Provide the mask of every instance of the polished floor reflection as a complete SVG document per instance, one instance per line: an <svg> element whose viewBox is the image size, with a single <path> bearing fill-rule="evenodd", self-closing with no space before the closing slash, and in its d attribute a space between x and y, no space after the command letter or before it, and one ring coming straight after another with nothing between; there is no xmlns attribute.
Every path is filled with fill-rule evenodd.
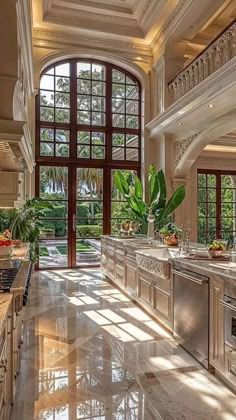
<svg viewBox="0 0 236 420"><path fill-rule="evenodd" d="M223 419L229 420L236 419L236 396L223 385L219 380L204 369L187 353L180 347L170 335L118 290L104 279L97 269L80 269L35 273L32 280L31 295L25 311L25 331L20 375L18 379L16 401L13 408L11 420L117 420Z"/></svg>

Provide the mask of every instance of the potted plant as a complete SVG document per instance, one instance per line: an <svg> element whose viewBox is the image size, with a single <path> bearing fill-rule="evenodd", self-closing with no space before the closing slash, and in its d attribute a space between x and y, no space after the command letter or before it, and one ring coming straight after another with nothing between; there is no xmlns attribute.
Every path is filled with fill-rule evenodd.
<svg viewBox="0 0 236 420"><path fill-rule="evenodd" d="M15 209L11 212L10 219L10 225L9 230L11 231L11 235L12 239L19 240L30 243L30 258L32 262L36 262L37 256L38 240L41 230L42 223L38 218L45 216L48 211L54 208L54 207L51 203L36 197L27 201L21 209Z"/></svg>
<svg viewBox="0 0 236 420"><path fill-rule="evenodd" d="M178 245L178 241L181 235L181 230L176 224L172 223L169 223L159 230L161 235L162 235L164 243L169 246L176 246Z"/></svg>
<svg viewBox="0 0 236 420"><path fill-rule="evenodd" d="M142 229L142 233L147 234L148 223L151 213L155 218L154 225L156 229L160 230L166 223L169 217L183 201L185 197L185 187L181 185L177 187L168 200L167 199L167 194L165 178L164 174L162 170L157 171L153 165L150 165L149 170L149 175L148 184L149 190L148 194L149 198L147 203L143 199L143 192L141 180L136 176L133 184L128 184L121 170L116 170L114 174L114 183L117 189L118 189L125 199L134 216L135 220L139 222Z"/></svg>

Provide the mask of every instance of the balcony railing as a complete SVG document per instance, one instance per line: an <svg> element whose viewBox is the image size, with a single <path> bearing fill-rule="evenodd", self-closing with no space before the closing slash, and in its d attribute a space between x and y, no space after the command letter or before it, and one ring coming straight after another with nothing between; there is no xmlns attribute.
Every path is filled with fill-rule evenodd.
<svg viewBox="0 0 236 420"><path fill-rule="evenodd" d="M226 63L230 61L236 54L236 19L234 19L208 46L187 66L172 80L168 84L170 94L172 99L172 103L178 100L212 74Z"/></svg>

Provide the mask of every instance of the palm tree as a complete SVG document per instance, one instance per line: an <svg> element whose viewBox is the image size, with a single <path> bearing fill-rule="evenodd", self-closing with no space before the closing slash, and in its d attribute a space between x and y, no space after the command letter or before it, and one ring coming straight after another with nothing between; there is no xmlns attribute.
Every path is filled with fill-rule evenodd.
<svg viewBox="0 0 236 420"><path fill-rule="evenodd" d="M96 198L100 198L102 193L102 184L103 176L102 169L92 168L80 168L77 170L78 192L83 195L83 190L87 196L88 193L91 199L96 195ZM91 217L94 218L94 204L92 200L90 206L91 213Z"/></svg>

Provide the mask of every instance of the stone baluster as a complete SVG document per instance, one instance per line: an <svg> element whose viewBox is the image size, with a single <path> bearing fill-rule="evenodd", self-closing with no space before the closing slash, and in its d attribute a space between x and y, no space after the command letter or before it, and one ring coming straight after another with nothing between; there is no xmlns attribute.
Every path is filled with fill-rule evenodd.
<svg viewBox="0 0 236 420"><path fill-rule="evenodd" d="M193 64L190 68L190 91L194 86L194 81L195 83L194 78L194 68Z"/></svg>
<svg viewBox="0 0 236 420"><path fill-rule="evenodd" d="M221 66L221 50L222 52L221 47L221 41L219 40L216 44L215 49L214 66L214 70L216 70L220 68Z"/></svg>
<svg viewBox="0 0 236 420"><path fill-rule="evenodd" d="M209 73L209 68L208 53L205 53L203 56L203 78L206 79L208 77Z"/></svg>
<svg viewBox="0 0 236 420"><path fill-rule="evenodd" d="M215 48L214 46L212 47L207 51L208 59L208 76L212 74L215 70Z"/></svg>
<svg viewBox="0 0 236 420"><path fill-rule="evenodd" d="M224 36L222 40L222 49L223 47L222 54L222 62L223 64L227 63L230 59L231 58L230 43L231 35L229 31L224 35Z"/></svg>
<svg viewBox="0 0 236 420"><path fill-rule="evenodd" d="M178 98L178 94L177 90L178 86L176 80L173 84L174 99L176 101Z"/></svg>
<svg viewBox="0 0 236 420"><path fill-rule="evenodd" d="M199 70L198 61L196 61L194 65L194 86L197 86L199 83Z"/></svg>
<svg viewBox="0 0 236 420"><path fill-rule="evenodd" d="M204 62L201 56L198 61L199 77L199 83L201 83L204 79Z"/></svg>
<svg viewBox="0 0 236 420"><path fill-rule="evenodd" d="M236 24L235 24L232 29L231 32L231 57L234 57L236 54Z"/></svg>
<svg viewBox="0 0 236 420"><path fill-rule="evenodd" d="M186 92L186 79L185 74L183 74L182 79L182 96L184 96Z"/></svg>
<svg viewBox="0 0 236 420"><path fill-rule="evenodd" d="M190 88L190 80L189 69L187 69L185 76L185 83L186 89L186 93L189 92Z"/></svg>

